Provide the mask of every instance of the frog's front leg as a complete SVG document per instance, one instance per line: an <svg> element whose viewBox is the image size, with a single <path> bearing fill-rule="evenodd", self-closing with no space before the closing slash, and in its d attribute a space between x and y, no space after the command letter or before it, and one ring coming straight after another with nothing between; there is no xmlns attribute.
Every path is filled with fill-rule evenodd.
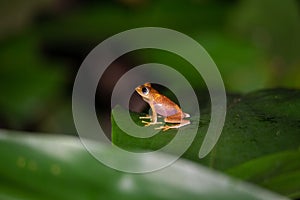
<svg viewBox="0 0 300 200"><path fill-rule="evenodd" d="M152 109L152 116L148 115L150 116L142 117L140 117L140 119L150 119L150 122L144 121L142 120L142 123L144 123L146 127L147 126L158 124L162 124L162 122L157 122L157 112L156 114L155 110Z"/></svg>
<svg viewBox="0 0 300 200"><path fill-rule="evenodd" d="M150 115L145 115L147 116L142 116L138 118L140 119L151 119L152 121L152 116ZM157 118L161 118L162 117L158 115Z"/></svg>
<svg viewBox="0 0 300 200"><path fill-rule="evenodd" d="M139 119L152 119L152 116L148 115L144 116L139 117Z"/></svg>
<svg viewBox="0 0 300 200"><path fill-rule="evenodd" d="M189 120L181 119L183 118L182 113L177 113L177 114L170 116L166 117L164 120L165 122L170 123L174 123L177 125L170 125L172 126L167 125L156 128L157 129L162 129L164 131L171 129L177 129L183 126L190 124L190 121Z"/></svg>

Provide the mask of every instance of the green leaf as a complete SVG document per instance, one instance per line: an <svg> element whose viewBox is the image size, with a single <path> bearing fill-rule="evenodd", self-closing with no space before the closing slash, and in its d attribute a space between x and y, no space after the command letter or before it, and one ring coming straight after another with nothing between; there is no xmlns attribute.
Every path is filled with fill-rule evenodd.
<svg viewBox="0 0 300 200"><path fill-rule="evenodd" d="M259 183L263 186L270 189L287 195L293 198L299 197L300 193L300 150L295 151L288 151L270 155L249 161L233 168L227 170L227 173L233 176L255 183Z"/></svg>
<svg viewBox="0 0 300 200"><path fill-rule="evenodd" d="M181 159L171 166L156 172L138 175L119 172L105 166L90 155L83 146L78 138L67 136L33 135L0 130L0 157L1 161L0 170L0 199L20 199L24 200L51 199L72 199L76 200L87 199L182 199L283 199L285 198L241 182L237 181L189 161ZM108 153L106 146L100 143L90 142L96 150L104 154ZM159 162L159 158L153 157L152 162ZM127 159L125 158L120 158L116 155L115 160ZM160 159L166 157L170 155L161 155ZM142 163L129 163L132 165L139 165Z"/></svg>
<svg viewBox="0 0 300 200"><path fill-rule="evenodd" d="M300 90L276 89L272 90L265 90L252 93L242 96L234 96L230 98L227 111L226 121L220 138L217 144L208 156L203 159L199 159L198 154L203 141L210 118L208 114L201 114L200 123L199 127L193 127L195 120L199 120L196 116L192 116L191 120L192 124L181 129L198 128L198 132L192 144L183 156L183 157L222 171L226 171L244 163L269 155L290 151L294 151L300 148L300 136L299 132L300 122ZM122 148L127 149L140 149L157 150L169 143L176 134L175 130L161 132L149 138L139 138L131 136L122 130L112 117L112 137L113 143ZM285 189L281 189L276 186L279 180L272 180L266 185L259 181L254 183L271 188L277 192L294 197L300 197L299 188L294 185L287 185ZM133 119L138 125L142 125L136 113L131 113ZM248 168L247 173L253 174L259 176L261 175L256 173L256 168ZM124 113L126 112L117 106L112 112ZM287 179L289 177L289 172L282 172L284 176L281 180ZM269 171L273 164L273 160L269 160ZM282 163L286 165L291 164L287 162ZM284 180L291 183L291 180Z"/></svg>

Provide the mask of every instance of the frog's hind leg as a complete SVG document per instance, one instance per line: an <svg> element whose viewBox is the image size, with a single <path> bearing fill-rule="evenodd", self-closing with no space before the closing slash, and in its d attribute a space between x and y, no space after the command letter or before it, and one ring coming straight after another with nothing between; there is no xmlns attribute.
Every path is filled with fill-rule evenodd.
<svg viewBox="0 0 300 200"><path fill-rule="evenodd" d="M189 120L180 120L182 121L178 124L174 125L167 125L156 128L157 129L162 129L164 131L171 129L177 129L179 128L187 125L191 123L190 122Z"/></svg>
<svg viewBox="0 0 300 200"><path fill-rule="evenodd" d="M189 118L191 116L187 113L183 113L184 117L185 118Z"/></svg>
<svg viewBox="0 0 300 200"><path fill-rule="evenodd" d="M175 123L175 125L170 125L172 126L167 125L156 128L157 129L163 129L161 130L165 131L169 129L177 129L183 126L190 124L190 121L189 120L181 119L184 117L188 117L184 114L186 113L177 113L177 114L170 116L166 117L164 120L165 122L170 123Z"/></svg>

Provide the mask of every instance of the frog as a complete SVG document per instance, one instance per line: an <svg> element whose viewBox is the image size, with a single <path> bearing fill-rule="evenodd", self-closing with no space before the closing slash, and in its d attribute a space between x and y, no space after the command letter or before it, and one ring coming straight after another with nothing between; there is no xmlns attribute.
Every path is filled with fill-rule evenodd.
<svg viewBox="0 0 300 200"><path fill-rule="evenodd" d="M183 112L181 108L175 103L167 97L162 94L161 94L151 86L151 83L147 82L135 88L135 90L143 99L146 103L148 103L152 111L152 115L143 116L139 117L145 125L144 126L156 125L157 124L163 124L156 119L159 117L164 117L164 122L168 123L169 124L174 124L172 125L166 125L155 128L155 129L160 130L166 131L170 129L177 129L186 125L190 124L190 120L185 119L183 118L188 118L191 116L187 113ZM148 118L151 122L145 121L143 120Z"/></svg>

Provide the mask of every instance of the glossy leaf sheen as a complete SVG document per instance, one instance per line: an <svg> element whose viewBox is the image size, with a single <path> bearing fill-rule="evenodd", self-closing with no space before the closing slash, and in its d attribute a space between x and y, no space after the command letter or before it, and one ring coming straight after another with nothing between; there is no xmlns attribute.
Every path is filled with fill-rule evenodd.
<svg viewBox="0 0 300 200"><path fill-rule="evenodd" d="M91 156L82 145L78 138L65 136L33 135L21 133L15 133L2 130L0 133L0 157L1 161L0 170L0 198L8 200L13 199L27 200L52 199L74 199L72 200L92 199L184 199L287 199L252 186L235 180L200 166L192 162L181 159L171 166L154 173L139 175L123 173L106 167ZM105 154L106 150L104 145L100 143L94 143L94 147L101 152ZM140 163L130 163L137 166ZM155 157L152 162L158 161ZM115 159L121 159L116 156Z"/></svg>

